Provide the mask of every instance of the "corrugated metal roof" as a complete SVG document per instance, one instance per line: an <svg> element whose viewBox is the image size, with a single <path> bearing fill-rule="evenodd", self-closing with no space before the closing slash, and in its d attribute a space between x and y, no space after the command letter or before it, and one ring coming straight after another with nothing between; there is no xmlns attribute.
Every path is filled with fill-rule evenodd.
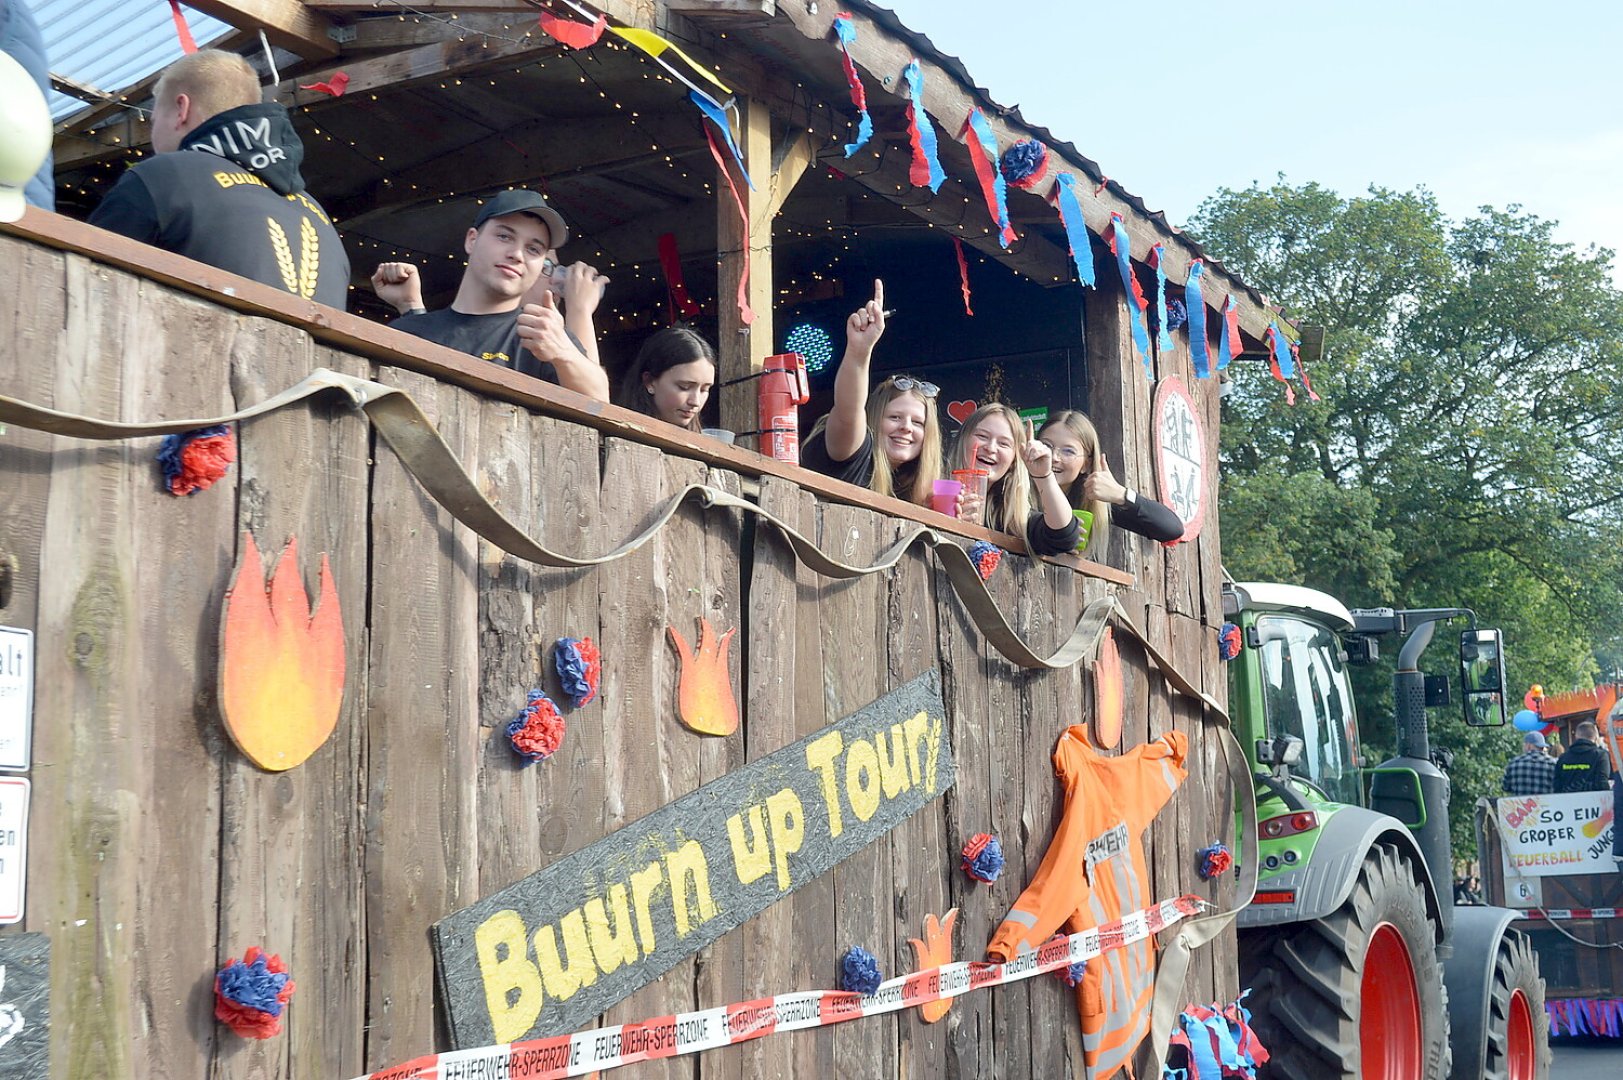
<svg viewBox="0 0 1623 1080"><path fill-rule="evenodd" d="M120 92L183 56L169 5L161 0L26 0L42 32L51 73L111 93ZM199 45L204 46L233 31L229 24L181 5L192 34ZM52 90L49 99L53 120L58 122L87 107L87 102Z"/></svg>

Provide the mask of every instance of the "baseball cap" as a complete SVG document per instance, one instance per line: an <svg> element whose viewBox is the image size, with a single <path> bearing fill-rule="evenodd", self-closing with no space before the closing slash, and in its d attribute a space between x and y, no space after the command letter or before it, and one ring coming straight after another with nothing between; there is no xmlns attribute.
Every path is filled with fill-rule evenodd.
<svg viewBox="0 0 1623 1080"><path fill-rule="evenodd" d="M518 213L529 213L539 218L547 224L553 249L562 247L568 238L568 227L561 215L549 205L541 195L525 189L513 189L500 192L486 201L475 219L473 227L477 229L492 218Z"/></svg>
<svg viewBox="0 0 1623 1080"><path fill-rule="evenodd" d="M25 208L24 189L39 169L51 149L53 136L50 114L43 95L31 75L8 54L0 52L0 221L14 221L21 217Z"/></svg>
<svg viewBox="0 0 1623 1080"><path fill-rule="evenodd" d="M1524 744L1542 748L1548 746L1544 735L1535 731L1526 733L1523 740Z"/></svg>

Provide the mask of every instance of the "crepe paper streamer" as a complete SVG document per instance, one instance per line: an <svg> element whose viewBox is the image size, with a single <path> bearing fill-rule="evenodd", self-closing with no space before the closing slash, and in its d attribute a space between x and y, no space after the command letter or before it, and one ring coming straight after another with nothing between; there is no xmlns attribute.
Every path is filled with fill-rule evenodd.
<svg viewBox="0 0 1623 1080"><path fill-rule="evenodd" d="M1006 865L999 838L987 833L974 834L963 850L961 868L965 874L974 879L986 883L996 882Z"/></svg>
<svg viewBox="0 0 1623 1080"><path fill-rule="evenodd" d="M722 155L710 126L705 125L705 133L709 148L721 174L725 180L741 219L742 235L741 255L742 259L736 301L740 314L740 320L746 327L754 323L755 315L748 301L748 286L750 271L750 237L749 216L743 200Z"/></svg>
<svg viewBox="0 0 1623 1080"><path fill-rule="evenodd" d="M164 436L156 456L164 479L164 489L174 496L191 495L207 489L226 474L236 455L235 440L229 425L219 425L192 430L186 433Z"/></svg>
<svg viewBox="0 0 1623 1080"><path fill-rule="evenodd" d="M1095 287L1095 273L1090 239L1085 224L1084 216L1077 196L1074 177L1068 173L1061 173L1057 179L1054 193L1080 283L1089 288Z"/></svg>
<svg viewBox="0 0 1623 1080"><path fill-rule="evenodd" d="M1023 190L1030 190L1036 187L1046 175L1049 159L1049 151L1045 144L1035 139L1023 139L1016 142L1003 153L999 163L1000 171L1008 184Z"/></svg>
<svg viewBox="0 0 1623 1080"><path fill-rule="evenodd" d="M930 913L926 913L924 939L908 938L915 955L915 973L938 968L952 962L952 935L958 912L958 908L952 908L942 919ZM936 1023L946 1015L952 1006L952 998L944 998L922 1004L918 1007L921 1019L926 1023Z"/></svg>
<svg viewBox="0 0 1623 1080"><path fill-rule="evenodd" d="M965 138L973 166L991 218L997 226L1000 245L1006 249L1017 237L1010 223L1006 205L1006 191L1004 178L998 168L998 153L995 136L979 106L971 107L959 134Z"/></svg>
<svg viewBox="0 0 1623 1080"><path fill-rule="evenodd" d="M1217 370L1222 372L1243 350L1239 326L1239 308L1232 295L1227 293L1223 303Z"/></svg>
<svg viewBox="0 0 1623 1080"><path fill-rule="evenodd" d="M1219 650L1220 660L1229 661L1238 656L1243 646L1243 639L1240 628L1236 623L1226 622L1222 625L1219 635Z"/></svg>
<svg viewBox="0 0 1623 1080"><path fill-rule="evenodd" d="M739 717L728 664L728 648L737 628L730 629L718 640L708 619L701 617L698 651L692 651L681 633L673 626L668 626L668 634L679 656L678 695L678 717L684 725L699 734L722 736L731 735L738 727Z"/></svg>
<svg viewBox="0 0 1623 1080"><path fill-rule="evenodd" d="M1095 697L1095 726L1099 746L1108 749L1118 746L1122 735L1124 699L1124 681L1119 652L1113 638L1113 627L1105 628L1093 666Z"/></svg>
<svg viewBox="0 0 1623 1080"><path fill-rule="evenodd" d="M686 287L677 239L674 233L664 233L657 240L659 261L666 281L670 322L674 325L680 320L692 320L701 313L700 305L693 300Z"/></svg>
<svg viewBox="0 0 1623 1080"><path fill-rule="evenodd" d="M912 156L910 168L910 181L914 187L928 187L932 193L938 192L946 177L938 156L938 137L933 124L925 109L922 98L924 79L918 60L913 58L902 73L909 93L906 111Z"/></svg>
<svg viewBox="0 0 1623 1080"><path fill-rule="evenodd" d="M574 22L546 12L540 12L539 23L541 29L560 43L572 49L584 49L596 45L607 27L607 17L599 13L595 22L589 24Z"/></svg>
<svg viewBox="0 0 1623 1080"><path fill-rule="evenodd" d="M876 957L862 946L852 946L842 958L840 985L841 989L866 996L873 994L884 981Z"/></svg>
<svg viewBox="0 0 1623 1080"><path fill-rule="evenodd" d="M1167 326L1170 331L1176 331L1188 322L1188 315L1184 302L1176 299L1168 299L1166 303L1167 319Z"/></svg>
<svg viewBox="0 0 1623 1080"><path fill-rule="evenodd" d="M999 564L1003 553L999 547L987 541L977 541L970 548L970 557L983 581L988 580Z"/></svg>
<svg viewBox="0 0 1623 1080"><path fill-rule="evenodd" d="M652 58L671 75L691 90L700 89L663 58L666 52L674 53L693 72L729 96L734 92L710 71L695 61L679 47L651 31L628 27L608 27L608 31L628 42Z"/></svg>
<svg viewBox="0 0 1623 1080"><path fill-rule="evenodd" d="M1301 379L1303 386L1312 402L1317 403L1322 400L1313 388L1308 370L1305 363L1301 358L1299 345L1292 343L1291 348L1291 355Z"/></svg>
<svg viewBox="0 0 1623 1080"><path fill-rule="evenodd" d="M530 690L525 709L507 725L505 731L513 750L528 764L546 760L559 749L566 734L566 722L553 701L542 690Z"/></svg>
<svg viewBox="0 0 1623 1080"><path fill-rule="evenodd" d="M858 131L855 141L844 145L844 157L849 158L861 149L872 137L873 125L867 107L865 91L849 50L850 45L855 42L857 36L852 16L847 12L840 12L834 21L833 28L841 51L842 63L849 89L851 103L858 111Z"/></svg>
<svg viewBox="0 0 1623 1080"><path fill-rule="evenodd" d="M217 973L215 981L215 1017L243 1038L265 1039L281 1033L281 1016L296 987L279 955L268 955L255 945L248 949L243 960L232 959Z"/></svg>
<svg viewBox="0 0 1623 1080"><path fill-rule="evenodd" d="M706 95L694 90L690 90L689 99L721 132L726 145L747 185L754 191L755 187L747 171L742 153L736 143L733 136L728 108L720 105Z"/></svg>
<svg viewBox="0 0 1623 1080"><path fill-rule="evenodd" d="M299 88L326 94L335 98L343 96L351 79L345 71L337 71L328 81L320 81L310 84L299 84Z"/></svg>
<svg viewBox="0 0 1623 1080"><path fill-rule="evenodd" d="M971 305L971 292L966 254L961 240L957 237L953 237L957 265L959 273L962 298L966 315L971 317L974 315Z"/></svg>
<svg viewBox="0 0 1623 1080"><path fill-rule="evenodd" d="M1026 956L1010 963L958 962L888 980L870 997L837 990L809 990L774 994L706 1009L531 1040L422 1055L402 1065L376 1071L356 1080L433 1080L447 1076L451 1065L467 1075L527 1075L533 1080L558 1080L583 1069L612 1069L659 1058L687 1055L796 1031L818 1029L913 1008L937 1000L1021 982L1066 966L1129 947L1210 908L1200 897L1186 895L1157 903L1093 930L1053 937ZM742 1019L743 1023L714 1023L717 1015Z"/></svg>
<svg viewBox="0 0 1623 1080"><path fill-rule="evenodd" d="M579 639L564 637L557 641L554 652L554 665L565 693L570 699L573 708L581 708L596 698L600 686L601 662L599 650L590 637Z"/></svg>
<svg viewBox="0 0 1623 1080"><path fill-rule="evenodd" d="M1208 880L1226 873L1233 867L1233 855L1220 841L1215 843L1199 851L1200 861L1199 872L1202 880Z"/></svg>
<svg viewBox="0 0 1623 1080"><path fill-rule="evenodd" d="M198 47L183 13L178 0L169 0L178 39L184 54L197 53Z"/></svg>
<svg viewBox="0 0 1623 1080"><path fill-rule="evenodd" d="M1055 975L1068 987L1074 989L1080 984L1086 972L1087 964L1085 960L1074 963L1063 969L1056 970Z"/></svg>
<svg viewBox="0 0 1623 1080"><path fill-rule="evenodd" d="M1233 1077L1255 1080L1258 1068L1271 1058L1250 1024L1251 1013L1241 1004L1250 991L1246 989L1236 1001L1220 1009L1216 1006L1191 1006L1181 1014L1177 1029L1169 1040L1171 1045L1184 1047L1188 1054L1187 1080L1228 1080Z"/></svg>
<svg viewBox="0 0 1623 1080"><path fill-rule="evenodd" d="M227 731L241 751L261 769L280 772L298 766L319 748L336 728L343 697L346 659L341 611L327 555L321 557L318 598L312 610L301 577L296 536L288 540L268 583L259 551L251 533L244 532L244 548L225 599L219 665L220 705Z"/></svg>
<svg viewBox="0 0 1623 1080"><path fill-rule="evenodd" d="M1120 213L1111 213L1111 224L1105 238L1115 256L1119 274L1126 294L1133 342L1141 355L1146 377L1153 379L1151 347L1144 317L1148 304L1131 263L1131 239Z"/></svg>
<svg viewBox="0 0 1623 1080"><path fill-rule="evenodd" d="M1190 349L1194 372L1197 378L1210 378L1212 373L1209 343L1207 336L1207 311L1202 292L1202 280L1205 268L1202 259L1192 259L1186 280L1184 304L1188 319Z"/></svg>
<svg viewBox="0 0 1623 1080"><path fill-rule="evenodd" d="M1157 329L1157 348L1163 352L1172 350L1175 346L1169 323L1166 293L1166 276L1164 264L1165 253L1163 244L1152 245L1148 263L1154 271L1156 277L1155 300L1155 321Z"/></svg>
<svg viewBox="0 0 1623 1080"><path fill-rule="evenodd" d="M1295 405L1295 392L1288 379L1294 375L1295 371L1288 343L1275 321L1271 321L1265 335L1269 350L1269 364L1272 377L1284 386L1287 405Z"/></svg>
<svg viewBox="0 0 1623 1080"><path fill-rule="evenodd" d="M1617 998L1597 999L1563 999L1547 1000L1545 1004L1549 1018L1551 1035L1575 1036L1580 1035L1603 1036L1616 1038L1623 1034L1623 999Z"/></svg>

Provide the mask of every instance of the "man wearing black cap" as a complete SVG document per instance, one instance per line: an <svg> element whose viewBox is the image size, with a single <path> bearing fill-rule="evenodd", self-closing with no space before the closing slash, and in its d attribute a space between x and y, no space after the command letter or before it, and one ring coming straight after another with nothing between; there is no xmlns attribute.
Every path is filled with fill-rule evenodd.
<svg viewBox="0 0 1623 1080"><path fill-rule="evenodd" d="M404 263L381 264L372 278L375 293L404 313L391 324L394 328L563 386L597 400L609 401L608 375L570 333L550 291L537 304L524 304L525 296L555 261L555 249L569 237L566 222L539 194L521 189L502 192L485 203L465 237L467 266L451 306L431 312L422 310L421 284L415 267Z"/></svg>

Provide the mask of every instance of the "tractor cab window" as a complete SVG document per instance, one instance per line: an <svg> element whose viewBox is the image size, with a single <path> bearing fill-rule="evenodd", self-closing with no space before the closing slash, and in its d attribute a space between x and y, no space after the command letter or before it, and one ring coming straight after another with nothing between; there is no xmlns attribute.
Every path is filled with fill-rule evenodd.
<svg viewBox="0 0 1623 1080"><path fill-rule="evenodd" d="M1270 738L1286 734L1303 739L1304 753L1292 772L1312 782L1334 801L1357 804L1360 792L1356 769L1355 726L1352 699L1338 637L1326 627L1296 617L1269 615L1258 619L1264 704Z"/></svg>

